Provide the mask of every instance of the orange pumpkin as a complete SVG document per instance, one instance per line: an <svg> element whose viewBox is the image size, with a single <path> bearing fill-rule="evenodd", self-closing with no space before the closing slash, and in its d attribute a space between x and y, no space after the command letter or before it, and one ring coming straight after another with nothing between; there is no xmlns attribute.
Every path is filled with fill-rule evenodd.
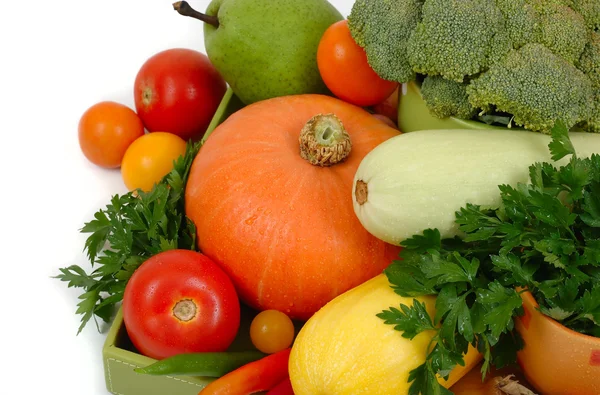
<svg viewBox="0 0 600 395"><path fill-rule="evenodd" d="M387 244L368 233L360 223L353 211L351 190L354 175L362 158L377 145L400 133L360 108L329 96L307 94L275 98L255 103L236 112L214 130L201 149L191 168L186 191L186 212L197 228L199 248L208 256L220 264L232 279L244 303L259 310L274 309L287 313L290 317L303 320L308 318L331 299L380 273L399 253L398 247Z"/></svg>

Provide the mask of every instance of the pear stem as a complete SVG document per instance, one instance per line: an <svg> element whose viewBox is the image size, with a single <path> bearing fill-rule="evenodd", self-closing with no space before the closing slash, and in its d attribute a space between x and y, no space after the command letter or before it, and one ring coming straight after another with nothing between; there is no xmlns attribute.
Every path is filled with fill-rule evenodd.
<svg viewBox="0 0 600 395"><path fill-rule="evenodd" d="M191 17L197 19L214 26L215 27L219 27L219 22L218 17L204 14L194 9L185 1L179 1L174 3L173 2L173 7L180 15L185 16Z"/></svg>

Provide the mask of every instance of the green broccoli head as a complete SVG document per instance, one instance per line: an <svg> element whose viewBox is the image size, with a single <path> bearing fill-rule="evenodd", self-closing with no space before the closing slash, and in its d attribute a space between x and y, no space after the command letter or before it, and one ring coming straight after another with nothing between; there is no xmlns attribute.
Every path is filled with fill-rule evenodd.
<svg viewBox="0 0 600 395"><path fill-rule="evenodd" d="M481 72L494 63L505 56L511 47L510 39L506 30L504 16L493 0L426 0L423 6L422 20L417 26L415 32L410 38L408 45L408 54L410 63L416 72L429 75L439 75L451 80L462 82L466 76L471 76Z"/></svg>
<svg viewBox="0 0 600 395"><path fill-rule="evenodd" d="M590 41L587 44L580 58L576 64L576 66L590 78L595 89L600 89L600 33L592 32Z"/></svg>
<svg viewBox="0 0 600 395"><path fill-rule="evenodd" d="M421 93L426 104L430 112L439 118L444 118L452 116L464 119L469 119L475 115L477 110L470 104L466 89L466 83L461 83L446 79L440 76L426 76L421 85Z"/></svg>
<svg viewBox="0 0 600 395"><path fill-rule="evenodd" d="M590 29L600 30L600 1L596 0L571 0L567 3L572 9L581 14Z"/></svg>
<svg viewBox="0 0 600 395"><path fill-rule="evenodd" d="M596 91L595 97L595 101L594 106L591 111L591 115L588 120L585 121L582 126L583 130L587 132L600 133L600 89Z"/></svg>
<svg viewBox="0 0 600 395"><path fill-rule="evenodd" d="M496 4L502 12L506 21L506 28L514 49L517 49L528 43L539 43L544 45L555 53L573 63L578 59L589 37L589 30L583 16L569 7L568 0L496 0Z"/></svg>
<svg viewBox="0 0 600 395"><path fill-rule="evenodd" d="M540 15L539 26L540 32L539 41L533 41L544 45L556 54L573 63L579 58L589 38L590 31L588 29L583 16L568 6L557 1L553 2L548 2L548 0L530 0Z"/></svg>
<svg viewBox="0 0 600 395"><path fill-rule="evenodd" d="M527 44L517 50L512 50L502 61L495 64L486 72L472 81L466 89L472 106L489 111L499 111L508 113L513 115L515 123L533 131L548 133L557 120L562 120L569 128L589 118L589 110L594 104L594 92L591 81L586 75L565 59L555 54L542 44Z"/></svg>
<svg viewBox="0 0 600 395"><path fill-rule="evenodd" d="M508 35L514 49L517 49L528 43L537 42L541 41L541 33L539 27L539 15L533 5L526 0L496 0L496 4L503 14L505 18Z"/></svg>
<svg viewBox="0 0 600 395"><path fill-rule="evenodd" d="M351 35L358 45L364 48L366 53L368 62L375 72L382 78L393 81L402 82L407 82L415 79L415 74L407 56L407 43L421 17L421 11L424 0L356 0L347 19Z"/></svg>
<svg viewBox="0 0 600 395"><path fill-rule="evenodd" d="M593 32L590 41L586 46L579 60L576 65L583 72L588 76L595 90L595 94L594 107L592 108L590 117L582 126L585 131L600 133L600 33Z"/></svg>

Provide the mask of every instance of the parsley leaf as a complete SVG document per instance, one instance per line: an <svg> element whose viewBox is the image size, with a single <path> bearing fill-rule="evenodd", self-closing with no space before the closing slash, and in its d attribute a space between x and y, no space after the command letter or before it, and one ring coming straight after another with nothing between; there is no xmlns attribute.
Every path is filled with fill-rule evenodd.
<svg viewBox="0 0 600 395"><path fill-rule="evenodd" d="M54 277L67 283L69 287L83 288L75 314L81 314L81 324L77 333L78 335L90 320L99 318L107 323L113 315L114 308L122 299L126 283L137 268L149 257L165 250L178 248L196 250L196 236L194 224L185 216L183 196L187 179L192 161L199 151L201 144L189 142L185 153L175 161L173 169L148 192L139 190L127 193L121 196L115 195L105 207L94 214L94 218L83 226L80 231L89 235L85 242L84 249L93 269L89 274L77 264L59 269L60 274Z"/></svg>
<svg viewBox="0 0 600 395"><path fill-rule="evenodd" d="M553 161L557 161L568 155L575 155L575 150L570 139L568 135L569 131L565 124L561 121L557 121L551 131L552 140L549 144L549 148L552 155L551 158Z"/></svg>
<svg viewBox="0 0 600 395"><path fill-rule="evenodd" d="M441 237L440 233L438 229L427 229L422 232L422 235L414 235L410 238L405 240L400 244L407 250L413 250L416 252L425 252L431 250L439 250L441 247Z"/></svg>
<svg viewBox="0 0 600 395"><path fill-rule="evenodd" d="M494 338L499 338L501 334L508 330L512 330L513 324L512 320L515 315L515 310L522 307L522 299L514 288L506 288L497 281L490 283L488 289L480 289L477 293L477 301L486 307L487 312L484 317L484 323L490 328L491 334Z"/></svg>
<svg viewBox="0 0 600 395"><path fill-rule="evenodd" d="M420 264L420 255L404 249L400 255L405 259L401 261L395 261L387 267L384 271L392 288L398 294L405 297L411 297L424 295L435 294L436 292L430 282L421 269Z"/></svg>
<svg viewBox="0 0 600 395"><path fill-rule="evenodd" d="M426 309L425 303L421 302L414 298L412 307L404 305L405 304L400 305L400 310L394 307L390 307L389 309L377 314L377 317L383 319L385 324L393 324L395 330L402 331L402 336L406 338L412 339L416 336L424 331L436 329Z"/></svg>

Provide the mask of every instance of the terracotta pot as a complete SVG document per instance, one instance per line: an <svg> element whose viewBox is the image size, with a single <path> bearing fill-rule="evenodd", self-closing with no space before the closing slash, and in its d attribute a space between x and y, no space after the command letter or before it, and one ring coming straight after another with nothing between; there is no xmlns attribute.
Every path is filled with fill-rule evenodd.
<svg viewBox="0 0 600 395"><path fill-rule="evenodd" d="M538 305L530 292L524 292L522 296L525 315L516 319L516 327L525 342L525 347L518 353L518 361L529 383L542 394L557 395L600 395L600 338L585 335L569 329L543 314L537 309Z"/></svg>

